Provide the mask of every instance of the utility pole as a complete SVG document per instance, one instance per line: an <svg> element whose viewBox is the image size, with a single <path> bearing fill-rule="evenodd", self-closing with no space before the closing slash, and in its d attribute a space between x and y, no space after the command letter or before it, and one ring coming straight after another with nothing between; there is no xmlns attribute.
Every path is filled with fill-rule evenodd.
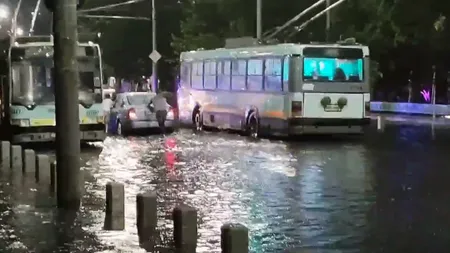
<svg viewBox="0 0 450 253"><path fill-rule="evenodd" d="M156 11L155 0L151 0L152 2L152 52L157 52L157 39L156 34L157 36L156 29ZM159 87L157 71L157 61L152 61L152 76L153 88L154 88L153 92L154 92L158 91Z"/></svg>
<svg viewBox="0 0 450 253"><path fill-rule="evenodd" d="M59 208L75 210L79 209L82 196L82 181L80 169L80 136L79 123L78 78L77 45L78 41L77 24L77 0L53 0L54 7L53 20L54 48L54 62L56 78L55 82L56 136L57 185L57 204Z"/></svg>
<svg viewBox="0 0 450 253"><path fill-rule="evenodd" d="M257 1L256 10L256 17L257 34L257 38L258 40L262 40L262 0L255 0Z"/></svg>
<svg viewBox="0 0 450 253"><path fill-rule="evenodd" d="M436 67L434 64L432 67L433 72L432 85L432 89L431 94L432 98L431 104L432 102L433 111L432 115L433 121L436 117Z"/></svg>
<svg viewBox="0 0 450 253"><path fill-rule="evenodd" d="M38 16L39 11L41 3L41 0L38 0L35 7L32 17L31 25L30 28L29 32L29 36L33 36L32 35L34 31L34 28L37 16Z"/></svg>
<svg viewBox="0 0 450 253"><path fill-rule="evenodd" d="M331 21L331 9L328 9L326 13L326 25L325 30L326 34L326 41L329 42L330 38ZM331 3L331 0L326 0L326 8L330 8L329 7Z"/></svg>

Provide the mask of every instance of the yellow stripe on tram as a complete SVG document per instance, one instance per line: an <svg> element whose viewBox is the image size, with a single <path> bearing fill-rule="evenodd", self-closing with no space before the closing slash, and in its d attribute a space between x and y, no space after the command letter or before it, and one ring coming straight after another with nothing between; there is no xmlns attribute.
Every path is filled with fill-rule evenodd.
<svg viewBox="0 0 450 253"><path fill-rule="evenodd" d="M97 122L96 118L84 117L83 117L81 121L81 124L93 124L97 123Z"/></svg>
<svg viewBox="0 0 450 253"><path fill-rule="evenodd" d="M32 119L30 123L32 127L33 126L54 126L55 124L55 120L53 119Z"/></svg>

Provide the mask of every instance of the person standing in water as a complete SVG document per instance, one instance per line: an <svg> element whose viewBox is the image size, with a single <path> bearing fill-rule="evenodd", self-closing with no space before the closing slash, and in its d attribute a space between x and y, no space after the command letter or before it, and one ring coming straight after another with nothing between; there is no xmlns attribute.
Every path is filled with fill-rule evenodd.
<svg viewBox="0 0 450 253"><path fill-rule="evenodd" d="M106 94L104 99L102 103L103 110L104 116L104 121L106 129L106 132L108 132L108 130L110 111L113 105L113 100L112 102L111 96L110 94Z"/></svg>
<svg viewBox="0 0 450 253"><path fill-rule="evenodd" d="M168 104L166 99L164 95L159 91L158 91L157 95L152 98L149 104L149 105L153 106L153 108L156 113L156 118L158 122L159 127L162 133L165 134L165 123L168 111L170 109L170 105Z"/></svg>

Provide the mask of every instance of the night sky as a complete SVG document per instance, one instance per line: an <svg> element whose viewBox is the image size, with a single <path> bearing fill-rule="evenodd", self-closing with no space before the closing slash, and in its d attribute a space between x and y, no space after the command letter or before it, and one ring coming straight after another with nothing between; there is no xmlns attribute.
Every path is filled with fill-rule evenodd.
<svg viewBox="0 0 450 253"><path fill-rule="evenodd" d="M23 29L25 33L28 33L31 27L32 15L38 1L36 0L23 0L18 17L18 26ZM52 18L50 13L45 7L43 0L39 7L38 15L36 21L34 29L34 35L48 35L51 30L51 20ZM9 8L10 16L9 22L11 22L12 17L19 0L3 0L0 5L5 5ZM3 38L6 34L8 26L5 21L2 21L2 30L1 28L0 33Z"/></svg>

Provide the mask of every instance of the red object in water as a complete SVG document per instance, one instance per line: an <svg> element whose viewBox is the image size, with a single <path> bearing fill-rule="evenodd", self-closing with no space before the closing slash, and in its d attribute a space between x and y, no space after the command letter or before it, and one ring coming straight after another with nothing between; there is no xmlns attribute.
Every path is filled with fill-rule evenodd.
<svg viewBox="0 0 450 253"><path fill-rule="evenodd" d="M175 166L174 167L176 160L176 155L173 151L169 150L172 149L176 147L176 139L172 138L168 138L165 142L165 148L168 149L165 153L165 160L168 170L173 171Z"/></svg>
<svg viewBox="0 0 450 253"><path fill-rule="evenodd" d="M129 109L127 115L128 119L133 120L137 119L137 117L136 112L134 108L130 108L132 109Z"/></svg>

